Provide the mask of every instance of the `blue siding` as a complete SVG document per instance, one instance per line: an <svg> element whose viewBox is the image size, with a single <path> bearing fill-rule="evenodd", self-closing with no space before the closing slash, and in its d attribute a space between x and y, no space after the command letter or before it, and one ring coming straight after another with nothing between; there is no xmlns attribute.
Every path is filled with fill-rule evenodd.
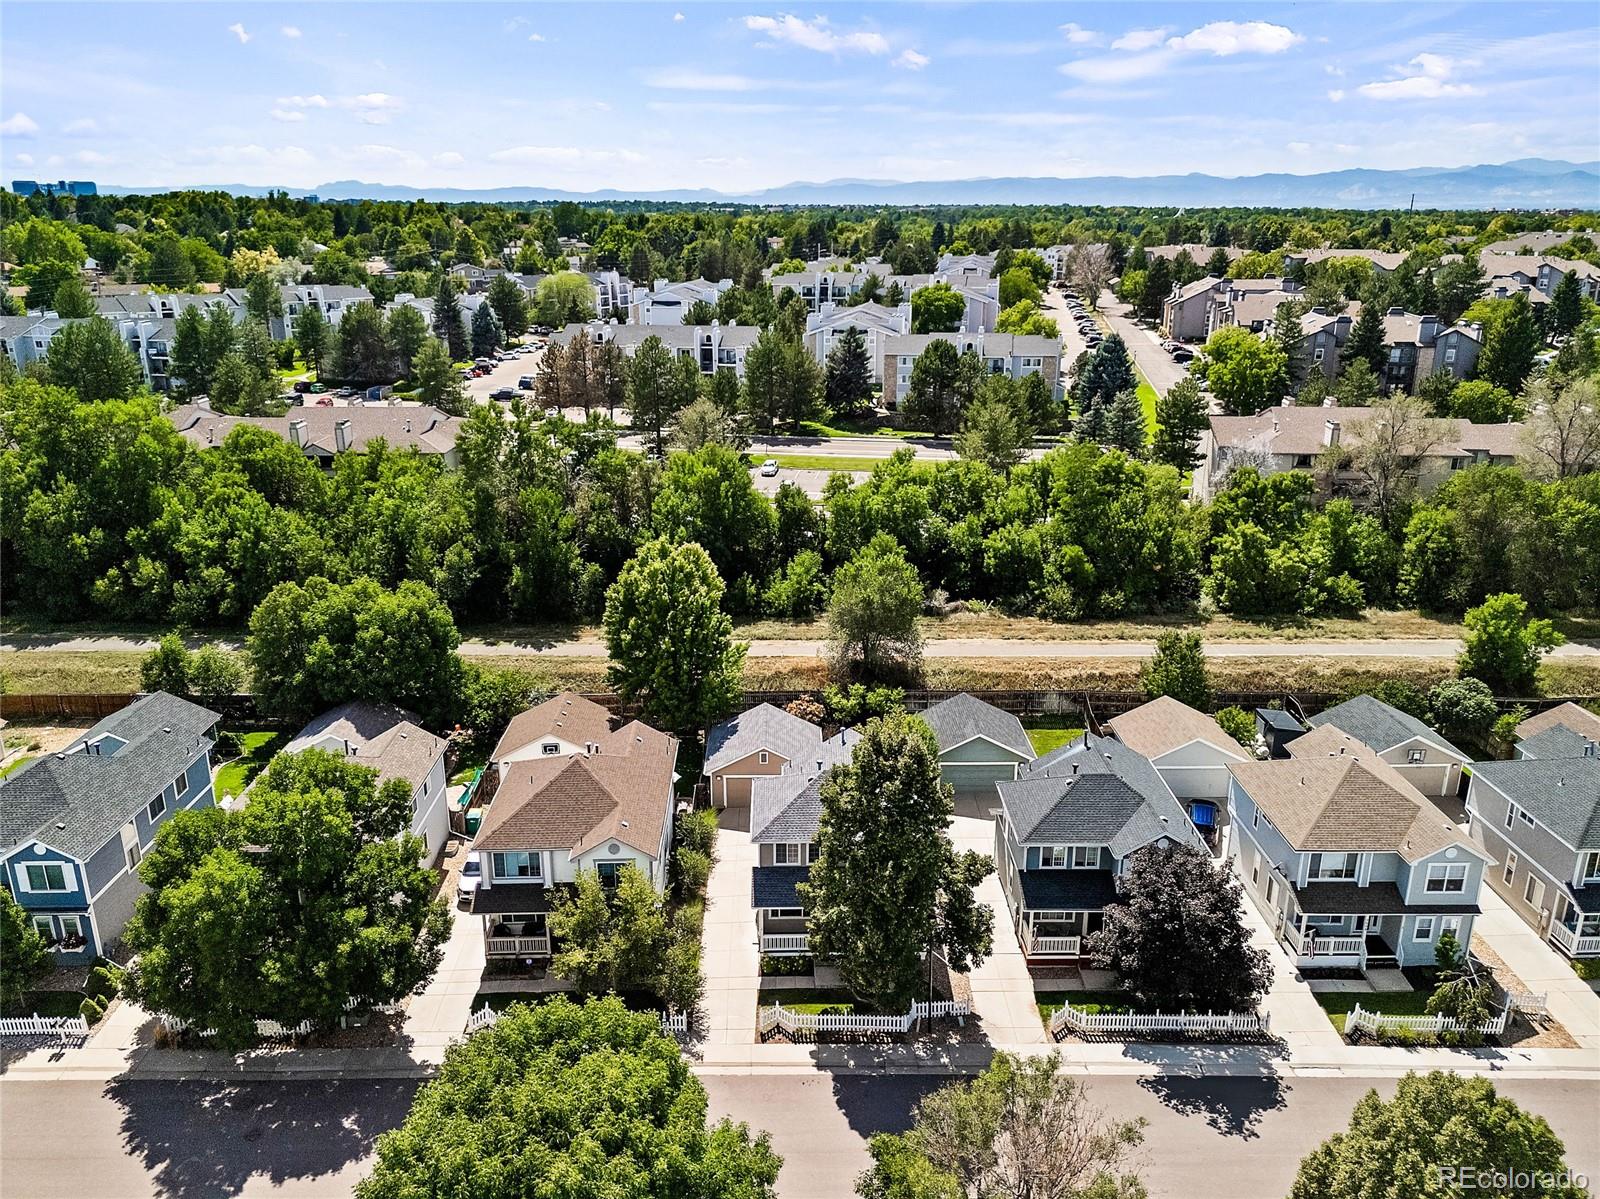
<svg viewBox="0 0 1600 1199"><path fill-rule="evenodd" d="M43 852L36 852L31 845L25 844L16 848L6 859L7 882L19 905L25 909L59 911L88 910L88 896L84 889L82 867L75 860L53 849L42 847ZM25 866L29 864L58 864L63 866L69 888L65 891L43 893L26 891L24 884L26 876Z"/></svg>
<svg viewBox="0 0 1600 1199"><path fill-rule="evenodd" d="M165 808L153 823L148 817L148 803L156 797L151 795L132 816L142 849L148 849L160 827L178 811L191 807L207 808L213 805L208 749L194 759L166 790L167 802ZM91 894L98 894L127 869L120 830L90 856L87 871Z"/></svg>

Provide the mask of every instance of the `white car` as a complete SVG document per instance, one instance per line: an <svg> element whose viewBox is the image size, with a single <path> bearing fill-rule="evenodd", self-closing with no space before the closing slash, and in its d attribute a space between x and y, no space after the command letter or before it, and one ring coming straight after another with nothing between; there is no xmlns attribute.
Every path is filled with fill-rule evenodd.
<svg viewBox="0 0 1600 1199"><path fill-rule="evenodd" d="M481 862L475 857L469 857L463 865L458 881L457 892L458 903L469 904L479 886L482 876Z"/></svg>
<svg viewBox="0 0 1600 1199"><path fill-rule="evenodd" d="M762 463L760 467L760 475L764 477L775 477L779 472L779 465L777 461L769 458Z"/></svg>

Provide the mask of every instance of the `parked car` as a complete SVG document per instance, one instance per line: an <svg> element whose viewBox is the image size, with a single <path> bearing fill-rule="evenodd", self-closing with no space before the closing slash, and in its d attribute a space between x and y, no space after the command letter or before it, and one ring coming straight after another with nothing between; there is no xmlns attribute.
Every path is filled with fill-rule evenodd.
<svg viewBox="0 0 1600 1199"><path fill-rule="evenodd" d="M517 389L525 391L530 391L534 389L534 380L533 376L525 375L518 378Z"/></svg>
<svg viewBox="0 0 1600 1199"><path fill-rule="evenodd" d="M776 459L769 458L762 463L760 467L760 475L764 477L775 477L779 472L779 465Z"/></svg>
<svg viewBox="0 0 1600 1199"><path fill-rule="evenodd" d="M293 383L292 390L298 394L305 394L311 390L312 385L309 381L301 380Z"/></svg>
<svg viewBox="0 0 1600 1199"><path fill-rule="evenodd" d="M309 391L314 394L321 394L326 391L326 387L319 382L311 384Z"/></svg>
<svg viewBox="0 0 1600 1199"><path fill-rule="evenodd" d="M459 903L466 904L471 902L482 878L481 862L475 857L468 857L463 866L458 880L457 891L457 899Z"/></svg>
<svg viewBox="0 0 1600 1199"><path fill-rule="evenodd" d="M1186 363L1192 361L1195 355L1193 351L1187 347L1180 345L1174 348L1170 351L1171 355L1175 362L1182 363Z"/></svg>
<svg viewBox="0 0 1600 1199"><path fill-rule="evenodd" d="M516 393L510 388L502 387L496 389L490 393L490 399L495 401L504 402L510 402L515 399Z"/></svg>

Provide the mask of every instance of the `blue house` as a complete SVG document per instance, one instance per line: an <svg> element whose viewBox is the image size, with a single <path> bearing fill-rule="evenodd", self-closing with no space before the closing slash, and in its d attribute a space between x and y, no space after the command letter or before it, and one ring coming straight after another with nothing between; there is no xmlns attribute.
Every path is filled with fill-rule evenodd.
<svg viewBox="0 0 1600 1199"><path fill-rule="evenodd" d="M210 757L218 714L171 695L159 692L142 697L94 726L62 752L38 758L0 784L0 857L5 884L62 963L93 961L121 933L144 887L136 868L161 824L179 810L213 805Z"/></svg>

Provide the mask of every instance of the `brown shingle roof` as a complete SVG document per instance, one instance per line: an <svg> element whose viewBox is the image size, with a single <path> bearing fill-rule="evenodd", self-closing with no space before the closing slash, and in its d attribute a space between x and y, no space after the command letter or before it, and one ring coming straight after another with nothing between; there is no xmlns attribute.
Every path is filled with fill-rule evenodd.
<svg viewBox="0 0 1600 1199"><path fill-rule="evenodd" d="M1600 716L1577 704L1569 701L1533 716L1519 724L1516 731L1519 741L1555 727L1563 726L1584 737L1594 740L1600 740Z"/></svg>
<svg viewBox="0 0 1600 1199"><path fill-rule="evenodd" d="M1291 742L1292 759L1234 764L1228 769L1257 806L1298 852L1394 852L1412 863L1453 844L1483 856L1406 778L1365 745L1333 726L1324 725Z"/></svg>
<svg viewBox="0 0 1600 1199"><path fill-rule="evenodd" d="M611 734L610 714L605 707L571 692L563 692L514 716L494 748L490 761L499 762L505 755L544 737L553 735L570 744L581 746L592 741L598 741Z"/></svg>
<svg viewBox="0 0 1600 1199"><path fill-rule="evenodd" d="M1374 410L1366 407L1280 405L1249 416L1210 416L1210 427L1217 446L1246 448L1277 455L1315 455L1325 448L1324 433L1327 420L1340 422L1341 444L1349 445L1359 438L1362 423L1373 418ZM1452 432L1430 452L1430 457L1457 457L1479 449L1498 456L1515 456L1523 423L1479 424L1456 418L1440 418Z"/></svg>
<svg viewBox="0 0 1600 1199"><path fill-rule="evenodd" d="M286 415L275 417L249 417L228 415L195 405L175 407L168 417L185 438L199 447L220 445L234 428L247 423L291 439L291 422L304 421L304 449L330 455L337 453L336 425L341 421L349 421L349 450L364 452L370 442L381 437L391 449L413 448L423 454L447 454L453 451L462 420L427 405L322 407L318 405L295 407Z"/></svg>
<svg viewBox="0 0 1600 1199"><path fill-rule="evenodd" d="M604 738L598 753L534 759L509 763L474 843L474 849L568 849L574 858L606 840L618 840L652 857L658 853L666 822L670 819L677 739L635 721Z"/></svg>
<svg viewBox="0 0 1600 1199"><path fill-rule="evenodd" d="M1253 756L1227 734L1213 718L1167 696L1162 696L1110 720L1108 724L1117 739L1147 758L1155 758L1195 741L1203 741L1224 752L1248 762Z"/></svg>

